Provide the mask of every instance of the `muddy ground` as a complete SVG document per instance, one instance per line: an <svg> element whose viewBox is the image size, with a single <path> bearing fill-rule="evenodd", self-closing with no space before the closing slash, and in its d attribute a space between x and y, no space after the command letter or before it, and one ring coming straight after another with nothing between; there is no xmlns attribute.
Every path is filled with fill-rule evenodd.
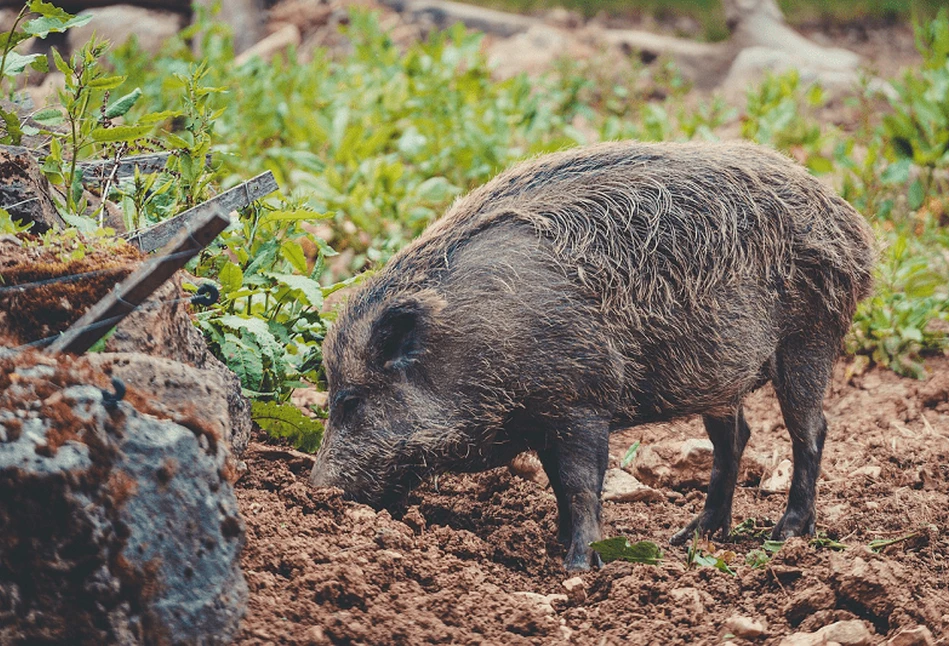
<svg viewBox="0 0 949 646"><path fill-rule="evenodd" d="M243 564L251 591L250 607L238 644L722 644L777 644L793 633L810 633L836 622L859 619L865 634L850 643L883 643L906 630L921 640L895 643L949 643L949 358L930 359L928 378L920 382L877 369L851 377L846 362L838 366L825 406L830 427L818 497L818 531L849 547L838 550L799 538L788 542L763 568L744 564L747 553L762 547L762 538L747 532L724 545L704 546L731 560L734 576L711 567L686 567L686 549L669 547L666 540L700 510L705 495L700 488L663 489L660 502L605 503L604 535L662 543L665 558L659 566L616 562L582 576L584 586L566 597L563 548L555 542L555 500L551 491L502 469L476 475L444 476L416 492L402 520L307 487L308 457L258 442L246 454L247 473L238 481L238 498L248 529ZM774 464L791 456L790 444L772 389L766 387L748 398L746 412L753 431L745 460ZM639 427L612 436L612 466L616 466L631 443L640 439L643 447L704 436L699 418ZM764 495L756 483L747 482L736 493L734 524L750 519L758 530L770 526L783 512L784 494ZM758 638L732 620L741 616L765 630ZM870 542L902 538L887 547L872 552ZM792 643L827 643L816 638Z"/></svg>

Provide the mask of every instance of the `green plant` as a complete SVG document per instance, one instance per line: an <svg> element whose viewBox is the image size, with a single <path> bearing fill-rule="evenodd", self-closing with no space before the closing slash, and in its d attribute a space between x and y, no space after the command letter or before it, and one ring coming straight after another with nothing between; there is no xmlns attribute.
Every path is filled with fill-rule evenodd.
<svg viewBox="0 0 949 646"><path fill-rule="evenodd" d="M325 257L335 254L328 246L303 228L302 224L320 218L319 214L297 203L279 205L259 204L245 210L238 225L222 234L221 243L229 253L225 255L218 250L205 250L194 268L195 275L215 279L220 286L221 300L197 316L199 324L241 379L247 392L257 398L284 399L304 378L312 383L318 382L321 359L320 344L326 327L319 313L324 297L338 287L322 287L317 279L324 267ZM315 264L309 267L304 242L316 250Z"/></svg>
<svg viewBox="0 0 949 646"><path fill-rule="evenodd" d="M733 551L717 551L711 543L703 540L698 530L696 530L687 550L685 563L687 570L696 567L713 567L729 575L738 576L730 566L736 556Z"/></svg>
<svg viewBox="0 0 949 646"><path fill-rule="evenodd" d="M294 406L289 404L272 401L266 401L254 400L252 404L251 414L254 421L272 437L281 438L290 442L295 447L305 451L314 452L319 448L323 434L323 424L321 419L314 419L307 416Z"/></svg>
<svg viewBox="0 0 949 646"><path fill-rule="evenodd" d="M792 70L780 75L768 75L761 84L747 92L746 112L742 119L742 136L750 140L795 153L812 172L819 174L830 172L834 167L825 150L829 136L812 115L815 109L825 104L826 98L823 90L818 84L802 87L799 71Z"/></svg>
<svg viewBox="0 0 949 646"><path fill-rule="evenodd" d="M36 122L51 128L40 132L50 137L50 150L41 169L53 185L61 186L65 200L61 210L69 217L83 213L87 206L84 190L82 171L78 164L81 159L95 152L105 157L119 157L134 150L134 143L150 134L154 128L154 123L134 124L116 124L115 120L123 116L140 96L140 92L133 91L110 103L110 92L125 81L124 77L111 74L100 61L107 48L107 44L94 38L66 61L55 48L51 50L55 65L65 78L65 89L58 93L62 109L54 107L44 109L32 116ZM61 125L65 126L65 131L54 128Z"/></svg>
<svg viewBox="0 0 949 646"><path fill-rule="evenodd" d="M624 537L615 537L591 543L590 546L600 557L606 563L618 560L656 565L662 561L662 552L656 543L648 541L642 541L632 544Z"/></svg>
<svg viewBox="0 0 949 646"><path fill-rule="evenodd" d="M810 540L810 545L815 547L836 550L844 550L849 549L849 546L834 539L827 535L827 533L823 531L818 531Z"/></svg>
<svg viewBox="0 0 949 646"><path fill-rule="evenodd" d="M72 27L82 25L90 20L91 16L73 16L49 3L41 0L34 0L24 4L15 18L9 31L0 34L0 90L5 98L16 99L10 79L15 79L25 72L28 67L44 73L48 68L48 61L45 55L39 53L21 54L14 50L20 44L33 37L44 39L51 33L62 33ZM38 130L32 126L24 126L17 112L0 106L0 118L3 122L4 132L0 139L0 144L19 145L24 134L37 134ZM34 18L26 19L33 14L37 14Z"/></svg>
<svg viewBox="0 0 949 646"><path fill-rule="evenodd" d="M3 208L0 208L0 235L8 234L9 235L13 235L26 232L32 227L32 223L26 224L21 224L13 219L7 210Z"/></svg>
<svg viewBox="0 0 949 646"><path fill-rule="evenodd" d="M892 151L898 159L910 161L922 170L921 175L914 179L909 191L910 209L915 210L922 206L924 196L934 191L945 192L949 184L937 171L949 169L949 9L943 8L935 20L915 24L916 46L924 61L920 68L908 70L901 81L893 83L894 94L889 97L892 112L883 118L884 129Z"/></svg>
<svg viewBox="0 0 949 646"><path fill-rule="evenodd" d="M886 366L899 373L920 378L926 374L921 356L923 352L939 350L947 346L946 331L932 327L933 321L949 321L949 298L947 298L945 274L935 271L927 255L916 250L907 235L898 235L886 251L877 273L875 294L859 306L852 331L850 347L852 351L867 354L876 362Z"/></svg>
<svg viewBox="0 0 949 646"><path fill-rule="evenodd" d="M764 567L769 563L771 559L784 545L784 541L764 540L762 547L751 550L746 554L745 560L745 564L755 569Z"/></svg>

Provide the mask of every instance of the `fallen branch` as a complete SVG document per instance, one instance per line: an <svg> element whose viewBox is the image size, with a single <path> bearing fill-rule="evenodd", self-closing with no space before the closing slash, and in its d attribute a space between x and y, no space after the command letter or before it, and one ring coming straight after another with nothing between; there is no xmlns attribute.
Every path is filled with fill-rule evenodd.
<svg viewBox="0 0 949 646"><path fill-rule="evenodd" d="M198 219L208 212L229 213L234 210L248 206L254 201L279 189L272 172L267 171L192 208L168 220L164 221L149 228L130 233L125 236L128 242L137 246L144 252L149 252L159 248L168 243L181 229L190 227Z"/></svg>
<svg viewBox="0 0 949 646"><path fill-rule="evenodd" d="M180 231L174 242L170 244L162 255L151 258L123 281L108 295L90 308L83 316L60 335L46 350L50 353L69 353L80 354L86 351L124 318L133 311L180 268L205 247L230 224L230 218L219 210L203 210L197 218L193 218L188 228Z"/></svg>

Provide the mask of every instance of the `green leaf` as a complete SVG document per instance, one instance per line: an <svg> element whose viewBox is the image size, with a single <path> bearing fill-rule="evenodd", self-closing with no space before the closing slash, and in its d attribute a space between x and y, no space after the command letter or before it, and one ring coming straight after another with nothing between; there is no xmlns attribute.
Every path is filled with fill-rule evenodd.
<svg viewBox="0 0 949 646"><path fill-rule="evenodd" d="M123 76L109 76L90 80L87 87L98 90L110 90L115 88L122 84L127 78Z"/></svg>
<svg viewBox="0 0 949 646"><path fill-rule="evenodd" d="M125 95L107 107L104 117L110 119L125 115L142 95L142 90L136 87L133 91Z"/></svg>
<svg viewBox="0 0 949 646"><path fill-rule="evenodd" d="M662 559L662 553L658 545L649 541L640 541L631 545L626 537L615 537L591 543L590 547L597 552L605 563L617 560L622 560L655 565L660 563Z"/></svg>
<svg viewBox="0 0 949 646"><path fill-rule="evenodd" d="M699 550L693 557L693 562L700 567L713 567L725 573L735 576L738 576L721 557L711 556Z"/></svg>
<svg viewBox="0 0 949 646"><path fill-rule="evenodd" d="M314 235L311 239L315 245L316 245L323 257L331 257L339 254L323 240L315 236Z"/></svg>
<svg viewBox="0 0 949 646"><path fill-rule="evenodd" d="M316 281L306 276L292 274L270 273L265 274L292 290L298 291L311 307L320 308L323 302L322 286Z"/></svg>
<svg viewBox="0 0 949 646"><path fill-rule="evenodd" d="M639 447L640 447L641 442L638 440L631 445L625 454L621 462L621 468L625 468L634 460Z"/></svg>
<svg viewBox="0 0 949 646"><path fill-rule="evenodd" d="M61 33L71 28L84 25L92 19L92 14L86 14L74 16L56 7L50 3L34 0L30 5L30 10L35 13L39 13L40 17L27 22L24 26L25 33L45 39L49 33Z"/></svg>
<svg viewBox="0 0 949 646"><path fill-rule="evenodd" d="M778 540L766 539L763 543L763 549L767 552L772 553L777 553L784 545L785 541Z"/></svg>
<svg viewBox="0 0 949 646"><path fill-rule="evenodd" d="M95 142L100 143L131 142L149 135L152 130L152 126L130 125L121 125L108 128L98 127L91 132L91 137Z"/></svg>
<svg viewBox="0 0 949 646"><path fill-rule="evenodd" d="M52 47L50 51L53 57L55 66L66 78L68 83L72 75L72 71L70 67L63 58L56 47Z"/></svg>
<svg viewBox="0 0 949 646"><path fill-rule="evenodd" d="M890 185L897 185L905 183L909 179L909 175L912 164L911 160L907 159L902 159L889 165L885 168L880 177L881 181Z"/></svg>
<svg viewBox="0 0 949 646"><path fill-rule="evenodd" d="M280 252L283 258L287 260L295 270L302 274L308 273L308 269L306 257L301 245L294 240L284 240L280 246Z"/></svg>
<svg viewBox="0 0 949 646"><path fill-rule="evenodd" d="M82 233L94 233L98 228L97 222L94 219L68 213L61 213L60 215L66 223L77 230Z"/></svg>
<svg viewBox="0 0 949 646"><path fill-rule="evenodd" d="M30 35L20 31L12 32L6 32L0 33L0 50L5 49L11 49L20 43L30 38Z"/></svg>
<svg viewBox="0 0 949 646"><path fill-rule="evenodd" d="M4 75L9 76L16 76L24 72L25 68L44 55L40 54L34 54L22 55L14 51L7 52L6 64L3 70Z"/></svg>
<svg viewBox="0 0 949 646"><path fill-rule="evenodd" d="M925 192L922 181L917 177L910 186L907 196L909 208L914 211L919 209L923 204L925 197Z"/></svg>
<svg viewBox="0 0 949 646"><path fill-rule="evenodd" d="M219 273L218 279L225 294L229 294L235 292L241 288L243 284L243 273L239 266L228 260Z"/></svg>
<svg viewBox="0 0 949 646"><path fill-rule="evenodd" d="M809 170L815 174L826 174L831 172L835 169L833 163L829 158L817 154L809 156L806 163Z"/></svg>
<svg viewBox="0 0 949 646"><path fill-rule="evenodd" d="M263 221L305 221L327 219L333 216L333 212L321 213L308 209L297 209L295 210L280 210L269 212L264 216Z"/></svg>
<svg viewBox="0 0 949 646"><path fill-rule="evenodd" d="M762 549L755 549L750 551L746 554L745 561L746 564L754 569L759 569L767 565L771 558L771 555L766 551Z"/></svg>
<svg viewBox="0 0 949 646"><path fill-rule="evenodd" d="M74 173L70 190L70 197L72 205L78 205L82 197L84 188L82 182L84 174L83 168L81 166L77 166Z"/></svg>
<svg viewBox="0 0 949 646"><path fill-rule="evenodd" d="M274 361L283 354L283 349L267 326L266 322L258 318L235 315L225 315L218 319L218 324L236 331L245 331L254 337L261 351L269 358Z"/></svg>
<svg viewBox="0 0 949 646"><path fill-rule="evenodd" d="M47 56L43 55L36 59L30 63L30 67L35 70L42 73L48 73L49 69L49 61Z"/></svg>
<svg viewBox="0 0 949 646"><path fill-rule="evenodd" d="M29 222L22 224L18 221L14 221L8 211L4 208L0 208L0 234L16 234L29 231L32 227L33 223Z"/></svg>
<svg viewBox="0 0 949 646"><path fill-rule="evenodd" d="M64 122L64 116L60 109L54 108L47 108L37 112L32 116L33 120L45 126L55 126Z"/></svg>
<svg viewBox="0 0 949 646"><path fill-rule="evenodd" d="M231 334L227 334L224 341L221 345L221 354L227 366L238 375L244 388L257 389L263 380L263 363L255 348L250 347L237 337Z"/></svg>
<svg viewBox="0 0 949 646"><path fill-rule="evenodd" d="M162 111L149 113L141 116L137 121L139 125L153 125L167 121L183 115L183 113L179 110L164 110Z"/></svg>
<svg viewBox="0 0 949 646"><path fill-rule="evenodd" d="M7 133L0 139L0 143L15 145L20 145L23 133L18 115L13 111L6 110L0 106L0 118L3 122Z"/></svg>
<svg viewBox="0 0 949 646"><path fill-rule="evenodd" d="M273 437L287 439L297 448L304 451L315 452L320 446L323 434L323 425L321 421L307 416L291 404L275 402L253 401L251 407L251 417L258 426Z"/></svg>

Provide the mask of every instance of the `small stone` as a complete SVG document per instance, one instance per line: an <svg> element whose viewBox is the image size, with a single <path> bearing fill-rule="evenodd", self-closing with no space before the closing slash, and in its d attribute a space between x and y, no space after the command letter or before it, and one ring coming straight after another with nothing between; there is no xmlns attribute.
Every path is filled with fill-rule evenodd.
<svg viewBox="0 0 949 646"><path fill-rule="evenodd" d="M367 522L371 522L375 521L377 515L374 510L367 506L359 505L347 509L345 513L354 523Z"/></svg>
<svg viewBox="0 0 949 646"><path fill-rule="evenodd" d="M868 465L859 468L850 473L849 476L852 479L856 479L862 476L874 481L880 479L882 472L882 467L875 465Z"/></svg>
<svg viewBox="0 0 949 646"><path fill-rule="evenodd" d="M917 626L913 628L903 628L885 643L886 646L934 646L936 642L930 630L924 626Z"/></svg>
<svg viewBox="0 0 949 646"><path fill-rule="evenodd" d="M777 464L770 477L763 481L761 485L761 489L766 492L779 493L788 491L790 484L793 471L793 465L790 460L786 459Z"/></svg>
<svg viewBox="0 0 949 646"><path fill-rule="evenodd" d="M765 626L762 622L756 621L748 617L735 615L729 618L725 623L725 627L727 631L737 637L748 639L756 638L765 635L767 631Z"/></svg>
<svg viewBox="0 0 949 646"><path fill-rule="evenodd" d="M569 597L565 594L556 593L552 593L545 596L545 598L550 605L554 607L565 604L569 601Z"/></svg>
<svg viewBox="0 0 949 646"><path fill-rule="evenodd" d="M853 620L836 622L828 625L820 629L817 633L823 635L828 642L836 642L844 646L868 646L873 643L873 635L861 620L855 619Z"/></svg>
<svg viewBox="0 0 949 646"><path fill-rule="evenodd" d="M777 646L829 646L826 638L822 635L818 633L795 633L783 638Z"/></svg>
<svg viewBox="0 0 949 646"><path fill-rule="evenodd" d="M327 643L328 641L325 636L323 629L319 626L311 626L302 635L304 643L315 645Z"/></svg>
<svg viewBox="0 0 949 646"><path fill-rule="evenodd" d="M554 614L555 610L546 596L541 594L529 591L518 591L512 593L512 596L521 597L533 602L545 613L550 614Z"/></svg>
<svg viewBox="0 0 949 646"><path fill-rule="evenodd" d="M661 492L641 483L633 476L621 469L611 469L606 472L601 497L603 501L624 502L661 502L665 497Z"/></svg>
<svg viewBox="0 0 949 646"><path fill-rule="evenodd" d="M670 594L678 606L688 609L693 617L702 617L706 612L700 592L695 587L684 587L671 590Z"/></svg>
<svg viewBox="0 0 949 646"><path fill-rule="evenodd" d="M785 616L794 625L799 624L803 619L816 612L834 607L836 603L836 596L833 590L824 582L817 582L813 585L807 586L798 590L791 596L784 609Z"/></svg>
<svg viewBox="0 0 949 646"><path fill-rule="evenodd" d="M574 603L582 603L587 598L586 584L582 578L578 576L563 581L562 586L566 589L569 600Z"/></svg>

